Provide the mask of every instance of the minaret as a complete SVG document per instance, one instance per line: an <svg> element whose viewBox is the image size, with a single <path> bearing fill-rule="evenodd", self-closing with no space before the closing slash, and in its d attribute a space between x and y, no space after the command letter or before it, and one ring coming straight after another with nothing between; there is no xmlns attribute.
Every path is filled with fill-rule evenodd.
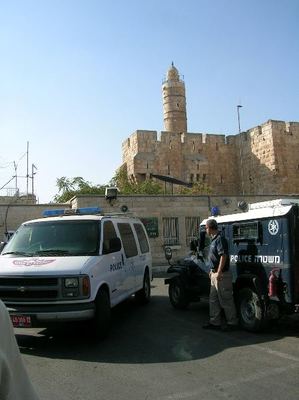
<svg viewBox="0 0 299 400"><path fill-rule="evenodd" d="M163 103L164 125L164 131L177 132L187 132L187 122L186 107L185 86L184 81L180 79L179 73L173 63L166 73L166 80L162 83Z"/></svg>

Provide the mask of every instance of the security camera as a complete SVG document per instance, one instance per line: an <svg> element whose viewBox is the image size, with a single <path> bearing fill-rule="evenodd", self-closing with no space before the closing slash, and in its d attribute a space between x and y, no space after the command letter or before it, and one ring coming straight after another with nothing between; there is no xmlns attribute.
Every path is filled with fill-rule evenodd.
<svg viewBox="0 0 299 400"><path fill-rule="evenodd" d="M105 196L106 200L112 200L117 199L118 189L117 187L110 187L105 189Z"/></svg>

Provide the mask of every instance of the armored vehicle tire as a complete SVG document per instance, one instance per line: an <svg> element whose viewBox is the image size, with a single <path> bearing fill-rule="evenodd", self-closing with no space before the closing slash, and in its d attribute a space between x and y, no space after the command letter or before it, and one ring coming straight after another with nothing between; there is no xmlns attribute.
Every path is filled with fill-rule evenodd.
<svg viewBox="0 0 299 400"><path fill-rule="evenodd" d="M101 339L107 336L110 327L111 311L109 296L106 290L100 289L97 295L95 303L96 304L96 308L94 321L95 335L97 339Z"/></svg>
<svg viewBox="0 0 299 400"><path fill-rule="evenodd" d="M246 331L256 332L261 331L265 324L265 320L264 309L263 303L259 295L255 291L250 288L245 288L239 291L238 298L238 302L239 320L240 324Z"/></svg>
<svg viewBox="0 0 299 400"><path fill-rule="evenodd" d="M135 293L135 297L136 301L140 304L145 304L149 302L150 301L151 293L151 287L150 278L148 270L146 270L144 275L143 284L143 288Z"/></svg>
<svg viewBox="0 0 299 400"><path fill-rule="evenodd" d="M169 291L168 289L170 302L173 307L177 309L186 309L189 304L189 300L186 291L182 282L178 279L174 279L170 281L169 286Z"/></svg>

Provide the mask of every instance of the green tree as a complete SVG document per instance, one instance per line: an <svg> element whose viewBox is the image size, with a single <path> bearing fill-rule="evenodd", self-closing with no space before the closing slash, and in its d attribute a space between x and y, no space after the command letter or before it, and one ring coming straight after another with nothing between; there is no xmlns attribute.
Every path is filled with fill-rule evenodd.
<svg viewBox="0 0 299 400"><path fill-rule="evenodd" d="M142 182L131 182L128 178L126 167L122 165L116 172L114 176L109 183L112 186L116 186L122 194L162 194L163 190L160 184L156 182L151 179L147 179Z"/></svg>
<svg viewBox="0 0 299 400"><path fill-rule="evenodd" d="M202 182L194 182L191 188L183 187L181 187L180 193L188 195L188 194L192 195L211 194L212 192L211 188L209 186Z"/></svg>
<svg viewBox="0 0 299 400"><path fill-rule="evenodd" d="M54 200L56 202L66 202L76 195L93 194L97 194L101 195L105 194L105 189L112 186L117 187L121 194L129 195L134 194L152 195L164 193L164 185L151 179L147 179L142 182L133 182L128 179L127 171L125 166L121 166L115 173L115 174L108 184L100 185L94 185L80 177L69 178L65 177L57 178L56 183L58 190L58 194L55 195ZM179 193L188 195L197 194L210 194L211 190L207 185L202 182L197 182L193 184L192 188L180 187Z"/></svg>
<svg viewBox="0 0 299 400"><path fill-rule="evenodd" d="M109 185L92 185L90 182L86 181L81 177L77 177L71 178L61 177L56 180L56 184L58 188L58 194L55 195L54 200L56 202L66 202L76 195L83 194L105 194L105 188Z"/></svg>

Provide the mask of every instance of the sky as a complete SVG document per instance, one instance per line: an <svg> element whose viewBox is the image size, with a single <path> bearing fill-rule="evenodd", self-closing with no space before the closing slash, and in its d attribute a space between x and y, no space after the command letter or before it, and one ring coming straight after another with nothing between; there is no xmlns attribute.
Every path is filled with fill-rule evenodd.
<svg viewBox="0 0 299 400"><path fill-rule="evenodd" d="M33 189L40 204L50 202L58 192L56 180L62 177L72 178L79 176L94 185L108 183L122 163L122 143L136 130L164 131L161 85L172 62L177 67L186 84L188 132L230 135L238 133L237 105L241 104L240 121L242 132L270 120L299 121L299 0L137 0L0 0L0 195L5 195L17 186L21 193L32 192L32 179L25 176L32 173L32 164L36 167L33 182Z"/></svg>

